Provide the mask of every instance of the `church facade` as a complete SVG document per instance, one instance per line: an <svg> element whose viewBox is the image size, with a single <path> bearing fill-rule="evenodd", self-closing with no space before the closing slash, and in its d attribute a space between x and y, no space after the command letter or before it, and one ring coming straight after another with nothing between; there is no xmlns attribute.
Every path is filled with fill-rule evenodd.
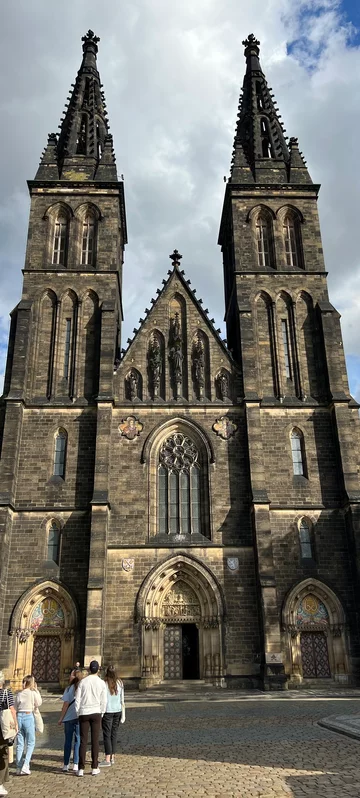
<svg viewBox="0 0 360 798"><path fill-rule="evenodd" d="M246 64L230 176L226 183L219 238L223 257L227 342L223 341L182 268L180 252L173 250L170 269L126 348L119 350L122 315L122 269L127 236L123 180L119 180L97 64L98 39L91 30L83 38L83 59L57 134L50 134L35 179L29 182L31 204L22 298L12 313L4 391L0 405L0 664L15 687L29 671L43 684L65 684L74 660L114 663L122 677L144 688L166 680L199 680L218 686L278 688L313 683L355 683L359 676L359 407L349 394L339 317L329 300L317 208L318 185L313 184L295 137L288 141L259 60L259 43L252 34L244 41Z"/></svg>

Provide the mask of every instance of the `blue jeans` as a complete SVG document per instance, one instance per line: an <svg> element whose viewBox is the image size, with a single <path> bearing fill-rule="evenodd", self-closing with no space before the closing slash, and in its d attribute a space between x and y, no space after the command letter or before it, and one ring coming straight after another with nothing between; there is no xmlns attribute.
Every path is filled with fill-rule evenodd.
<svg viewBox="0 0 360 798"><path fill-rule="evenodd" d="M29 713L19 712L17 716L18 726L18 733L16 739L16 765L17 769L21 769L23 766L30 767L30 761L35 745L35 723L33 713ZM26 752L24 755L24 748L26 748Z"/></svg>
<svg viewBox="0 0 360 798"><path fill-rule="evenodd" d="M74 740L73 763L78 765L79 761L80 733L79 721L76 718L75 720L65 721L64 724L65 741L64 742L64 765L68 765L70 760L73 737L74 735Z"/></svg>

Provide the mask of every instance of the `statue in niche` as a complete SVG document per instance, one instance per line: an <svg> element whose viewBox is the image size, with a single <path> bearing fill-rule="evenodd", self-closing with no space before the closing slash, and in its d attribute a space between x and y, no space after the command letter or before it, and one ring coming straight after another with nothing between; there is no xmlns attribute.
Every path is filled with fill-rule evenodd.
<svg viewBox="0 0 360 798"><path fill-rule="evenodd" d="M176 385L176 395L177 397L181 395L182 378L182 363L183 359L182 344L182 339L180 321L179 313L176 311L174 319L171 320L170 340L171 344L169 352L174 381Z"/></svg>
<svg viewBox="0 0 360 798"><path fill-rule="evenodd" d="M159 395L159 391L161 376L163 368L162 356L160 343L156 335L153 335L150 341L148 356L149 367L154 397L155 398Z"/></svg>
<svg viewBox="0 0 360 798"><path fill-rule="evenodd" d="M221 400L226 401L230 399L229 395L230 391L229 380L228 376L225 372L221 372L218 376L218 383Z"/></svg>
<svg viewBox="0 0 360 798"><path fill-rule="evenodd" d="M128 384L130 398L132 401L138 398L139 375L134 371L131 371L128 375L126 379Z"/></svg>
<svg viewBox="0 0 360 798"><path fill-rule="evenodd" d="M194 379L197 386L199 390L199 394L200 398L202 397L204 392L205 378L205 352L204 343L200 335L198 335L194 342L192 355L193 363Z"/></svg>

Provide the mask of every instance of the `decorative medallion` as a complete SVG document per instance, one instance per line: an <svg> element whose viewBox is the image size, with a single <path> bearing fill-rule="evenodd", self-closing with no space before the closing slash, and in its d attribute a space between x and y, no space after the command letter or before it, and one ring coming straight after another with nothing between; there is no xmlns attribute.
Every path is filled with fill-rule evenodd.
<svg viewBox="0 0 360 798"><path fill-rule="evenodd" d="M54 598L46 598L39 602L36 606L32 614L30 625L32 631L37 631L40 627L64 627L65 623L64 614L62 608Z"/></svg>
<svg viewBox="0 0 360 798"><path fill-rule="evenodd" d="M303 598L298 607L297 611L296 620L297 626L313 624L327 625L329 622L329 618L327 610L324 604L313 594L309 594Z"/></svg>
<svg viewBox="0 0 360 798"><path fill-rule="evenodd" d="M237 557L228 557L227 560L227 565L230 571L235 571L239 569L239 558Z"/></svg>
<svg viewBox="0 0 360 798"><path fill-rule="evenodd" d="M122 560L122 567L124 571L128 572L133 570L134 568L135 561L134 558L126 558Z"/></svg>
<svg viewBox="0 0 360 798"><path fill-rule="evenodd" d="M120 434L130 440L132 440L138 436L141 432L143 428L143 424L134 416L131 415L122 421L118 427Z"/></svg>
<svg viewBox="0 0 360 798"><path fill-rule="evenodd" d="M237 429L237 425L233 422L228 418L228 417L224 416L219 419L217 419L212 428L213 428L214 432L223 439L227 440L231 438L235 433Z"/></svg>

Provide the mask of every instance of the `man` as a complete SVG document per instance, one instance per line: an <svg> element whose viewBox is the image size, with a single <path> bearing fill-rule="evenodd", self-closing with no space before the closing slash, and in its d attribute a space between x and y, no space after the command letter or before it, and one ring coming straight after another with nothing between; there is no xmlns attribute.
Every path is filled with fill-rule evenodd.
<svg viewBox="0 0 360 798"><path fill-rule="evenodd" d="M79 718L80 730L80 743L78 776L83 776L84 772L89 726L91 731L91 746L92 768L92 775L97 775L101 772L98 766L99 746L99 736L102 716L106 710L107 700L106 685L99 677L98 673L99 669L99 664L96 660L92 660L89 666L89 675L82 679L79 684L75 694L75 708Z"/></svg>

